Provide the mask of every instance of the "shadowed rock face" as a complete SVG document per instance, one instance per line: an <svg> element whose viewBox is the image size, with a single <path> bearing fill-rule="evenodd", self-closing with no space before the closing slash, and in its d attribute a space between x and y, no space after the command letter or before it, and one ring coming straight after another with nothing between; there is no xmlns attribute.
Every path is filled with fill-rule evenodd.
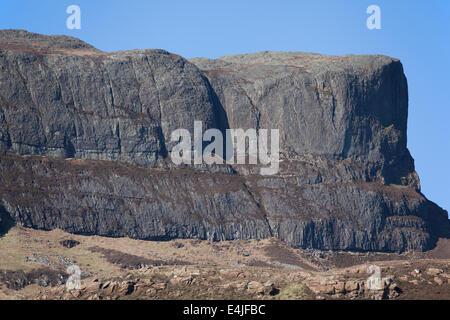
<svg viewBox="0 0 450 320"><path fill-rule="evenodd" d="M104 53L77 39L61 36L44 36L16 30L0 31L0 151L0 196L5 212L22 225L46 230L57 228L76 233L147 239L196 238L215 240L248 239L275 236L294 246L324 249L400 251L411 249L424 250L433 247L438 237L448 236L449 225L446 212L423 196L412 158L406 147L407 85L400 61L383 56L348 56L336 57L313 54L268 52L224 57L214 60L196 58L190 61L161 50L140 50ZM257 165L175 167L170 164L170 133L177 128L193 129L194 120L202 121L204 128L280 129L281 159L279 174L272 176L261 176Z"/></svg>

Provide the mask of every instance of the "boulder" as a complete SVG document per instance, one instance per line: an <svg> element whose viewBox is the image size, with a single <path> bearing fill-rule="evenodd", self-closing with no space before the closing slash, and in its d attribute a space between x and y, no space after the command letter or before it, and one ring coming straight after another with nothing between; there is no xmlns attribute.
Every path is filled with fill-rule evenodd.
<svg viewBox="0 0 450 320"><path fill-rule="evenodd" d="M443 270L438 268L428 268L426 272L428 275L435 276L439 275L443 273Z"/></svg>

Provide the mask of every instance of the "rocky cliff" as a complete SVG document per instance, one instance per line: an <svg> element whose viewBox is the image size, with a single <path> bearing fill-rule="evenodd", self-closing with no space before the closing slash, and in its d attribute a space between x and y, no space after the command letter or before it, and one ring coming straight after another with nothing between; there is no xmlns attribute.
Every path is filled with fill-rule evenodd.
<svg viewBox="0 0 450 320"><path fill-rule="evenodd" d="M397 251L430 249L434 246L438 237L447 237L450 227L446 212L422 196L413 160L406 147L406 131L408 104L407 82L400 61L384 56L327 56L315 54L266 52L215 59L186 59L161 50L135 50L110 53L102 52L77 39L63 36L46 36L15 30L0 30L0 195L3 220L7 216L24 226L46 230L58 228L75 233L146 239L196 238L215 240L277 237L294 246L325 249ZM194 120L202 121L204 128L280 129L280 172L272 176L262 176L254 165L175 167L170 160L170 133L179 127L193 131Z"/></svg>

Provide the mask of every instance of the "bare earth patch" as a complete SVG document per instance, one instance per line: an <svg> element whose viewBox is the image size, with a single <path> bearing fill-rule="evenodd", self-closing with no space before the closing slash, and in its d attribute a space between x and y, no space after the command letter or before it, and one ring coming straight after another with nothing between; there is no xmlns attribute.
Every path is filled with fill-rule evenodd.
<svg viewBox="0 0 450 320"><path fill-rule="evenodd" d="M294 249L276 239L212 242L189 239L181 239L170 241L147 241L124 238L73 235L60 230L42 231L14 226L0 238L0 299L450 299L450 256L448 240L440 240L436 248L428 252L408 252L403 254L339 252ZM81 269L81 287L73 290L66 289L65 283L68 277L65 269L74 263ZM379 266L381 274L381 287L376 290L368 289L367 280L370 275L366 269L371 265Z"/></svg>

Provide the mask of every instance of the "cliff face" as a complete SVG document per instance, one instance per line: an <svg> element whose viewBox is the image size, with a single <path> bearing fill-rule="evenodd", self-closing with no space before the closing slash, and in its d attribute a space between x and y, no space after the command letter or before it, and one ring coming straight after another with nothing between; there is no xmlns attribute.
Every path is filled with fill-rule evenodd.
<svg viewBox="0 0 450 320"><path fill-rule="evenodd" d="M0 31L0 151L0 180L1 212L24 226L42 229L60 228L73 233L124 236L145 239L167 239L181 237L221 240L277 237L294 246L324 249L400 251L409 249L424 250L433 247L438 237L447 236L450 228L446 212L422 196L412 157L406 147L407 85L400 61L383 56L350 56L335 57L312 54L268 52L224 57L214 60L194 58L190 61L161 50L140 50L104 53L74 38L36 35L22 31ZM257 165L174 167L170 161L170 133L177 128L193 129L194 120L202 121L204 128L280 129L281 158L279 174L261 177Z"/></svg>
<svg viewBox="0 0 450 320"><path fill-rule="evenodd" d="M126 161L146 166L154 165L159 157L167 157L167 152L164 137L177 128L192 128L194 118L203 121L206 127L214 125L214 114L207 82L199 70L182 58L161 50L129 51L107 54L98 51L78 40L65 37L55 38L14 31L3 31L0 35L1 56L0 91L2 110L0 138L2 150L18 154L34 154L48 156Z"/></svg>
<svg viewBox="0 0 450 320"><path fill-rule="evenodd" d="M401 64L398 60L382 56L352 56L332 57L315 54L265 52L253 54L230 56L215 60L201 59L191 60L205 72L227 114L229 127L242 128L282 128L281 139L282 151L288 160L304 155L316 155L336 159L351 159L365 166L370 177L376 176L386 183L405 184L415 183L418 188L418 180L414 173L413 161L406 147L406 131L408 108L407 84Z"/></svg>

